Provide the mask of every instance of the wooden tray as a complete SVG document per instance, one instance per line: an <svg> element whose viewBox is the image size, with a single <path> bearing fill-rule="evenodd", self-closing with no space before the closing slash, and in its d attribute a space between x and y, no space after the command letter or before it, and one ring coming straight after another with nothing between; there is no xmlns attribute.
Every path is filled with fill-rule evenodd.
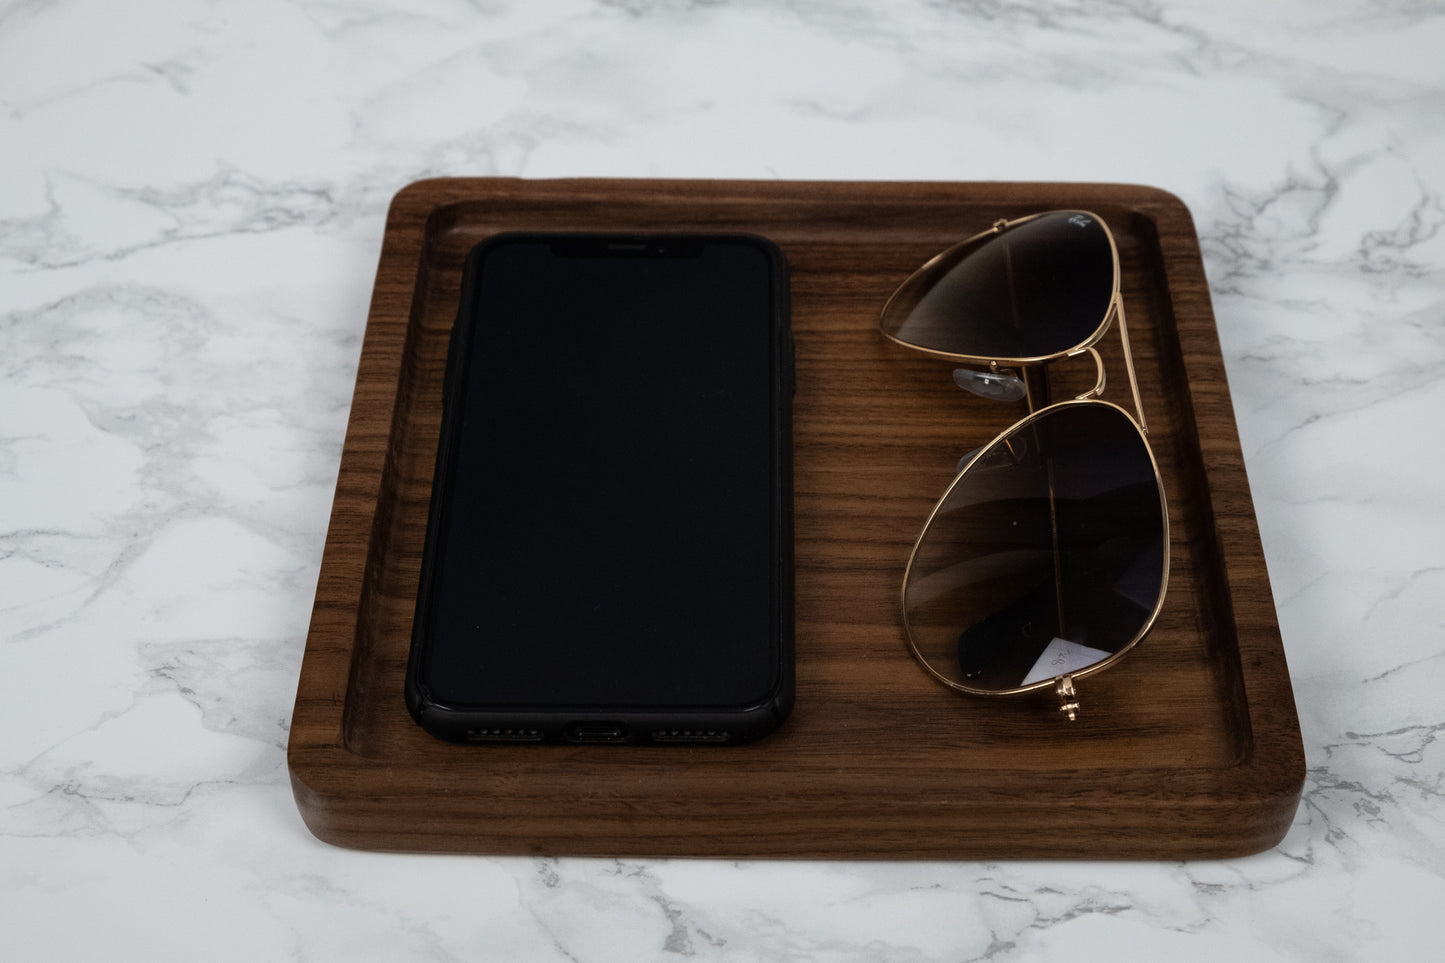
<svg viewBox="0 0 1445 963"><path fill-rule="evenodd" d="M389 214L290 734L289 765L298 808L316 836L339 845L378 849L560 855L861 858L1219 857L1257 852L1279 842L1292 821L1304 778L1302 744L1195 233L1187 208L1170 194L1135 186L1044 184L836 183L448 179L419 182L397 194ZM797 704L785 728L757 744L736 747L456 746L431 738L411 722L403 701L403 682L439 425L443 368L465 254L486 235L513 229L747 231L773 238L791 262L798 387L795 404ZM947 365L886 343L876 330L877 312L892 289L930 255L1002 218L1061 206L1090 209L1110 222L1119 244L1127 315L1154 449L1167 483L1172 522L1172 576L1167 601L1153 634L1116 668L1080 683L1083 715L1071 725L1048 702L968 699L932 681L910 658L899 622L898 585L913 539L961 453L985 442L1019 415L1018 407L983 401L953 387ZM1114 385L1104 397L1129 405L1115 333L1103 343ZM1074 363L1091 385L1092 364Z"/></svg>

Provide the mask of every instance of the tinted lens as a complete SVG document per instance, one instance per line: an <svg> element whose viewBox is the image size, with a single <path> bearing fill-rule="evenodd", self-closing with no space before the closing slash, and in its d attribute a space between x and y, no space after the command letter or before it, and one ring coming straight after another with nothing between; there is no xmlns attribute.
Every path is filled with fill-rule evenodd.
<svg viewBox="0 0 1445 963"><path fill-rule="evenodd" d="M936 676L961 689L1002 692L1084 670L1133 645L1152 622L1165 594L1167 523L1157 471L1142 434L1123 411L1109 403L1065 402L1023 421L982 451L942 499L915 549L904 590L905 621L915 653Z"/></svg>
<svg viewBox="0 0 1445 963"><path fill-rule="evenodd" d="M907 280L886 307L880 323L885 335L922 349L987 360L1044 358L1062 353L1089 342L1105 322L1117 282L1113 244L1102 221L1088 212L1062 211L1040 215L1009 228L1001 234L992 233L950 249Z"/></svg>

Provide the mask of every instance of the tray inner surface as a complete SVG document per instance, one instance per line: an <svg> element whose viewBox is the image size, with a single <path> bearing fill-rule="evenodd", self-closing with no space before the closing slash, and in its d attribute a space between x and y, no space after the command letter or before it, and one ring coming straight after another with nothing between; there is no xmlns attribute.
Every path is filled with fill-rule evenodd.
<svg viewBox="0 0 1445 963"><path fill-rule="evenodd" d="M355 405L374 408L369 434L354 413L298 704L291 759L302 807L317 834L346 844L390 848L631 855L838 855L843 856L1222 855L1272 846L1287 827L1302 774L1297 728L1191 221L1176 199L1150 189L1080 185L711 185L704 183L435 181L413 186L394 203ZM408 719L402 688L439 426L443 368L466 253L488 234L515 229L752 231L774 240L790 264L797 379L794 425L797 703L788 725L761 743L742 747L458 747L430 738ZM1069 725L1047 700L970 700L930 680L909 656L899 620L899 582L914 538L962 453L985 443L1023 413L1020 407L977 399L952 385L949 365L887 343L875 326L886 296L926 258L1003 218L1056 207L1088 208L1108 221L1118 242L1129 331L1153 449L1165 480L1171 515L1171 577L1167 601L1151 636L1117 667L1081 682L1082 717ZM357 510L376 492L358 582L345 579L339 521L349 472L366 474ZM1116 327L1100 345L1111 380L1104 397L1132 410ZM1093 385L1093 363L1082 357L1059 367L1061 387ZM307 703L308 679L329 675L330 716ZM320 789L327 766L345 770L355 789Z"/></svg>

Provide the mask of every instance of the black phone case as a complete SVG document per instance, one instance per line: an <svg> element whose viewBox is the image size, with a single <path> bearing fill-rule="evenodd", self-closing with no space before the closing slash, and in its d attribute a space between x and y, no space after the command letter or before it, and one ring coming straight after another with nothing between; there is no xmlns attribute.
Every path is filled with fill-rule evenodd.
<svg viewBox="0 0 1445 963"><path fill-rule="evenodd" d="M520 232L496 235L479 243L467 257L457 318L451 334L443 390L443 413L405 684L405 699L412 718L430 734L450 741L483 744L556 743L723 745L752 742L774 731L787 719L794 701L794 600L791 400L795 391L795 370L790 323L790 290L786 259L773 242L755 235L645 234L544 234ZM773 443L772 526L774 533L774 627L777 664L771 667L774 683L768 695L754 704L726 708L630 707L539 705L526 708L446 705L433 698L425 683L427 614L435 599L438 560L447 529L447 508L452 464L459 441L460 366L470 353L479 273L477 267L491 246L519 237L591 244L604 240L618 244L685 243L745 239L767 254L772 264L772 345Z"/></svg>

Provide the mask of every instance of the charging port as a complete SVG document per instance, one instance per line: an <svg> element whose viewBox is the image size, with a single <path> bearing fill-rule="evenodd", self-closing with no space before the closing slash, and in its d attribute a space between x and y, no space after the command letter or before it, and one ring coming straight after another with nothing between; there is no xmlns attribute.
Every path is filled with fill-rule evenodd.
<svg viewBox="0 0 1445 963"><path fill-rule="evenodd" d="M572 722L565 729L566 738L573 743L619 743L627 741L627 731L625 726L620 723L603 721Z"/></svg>

